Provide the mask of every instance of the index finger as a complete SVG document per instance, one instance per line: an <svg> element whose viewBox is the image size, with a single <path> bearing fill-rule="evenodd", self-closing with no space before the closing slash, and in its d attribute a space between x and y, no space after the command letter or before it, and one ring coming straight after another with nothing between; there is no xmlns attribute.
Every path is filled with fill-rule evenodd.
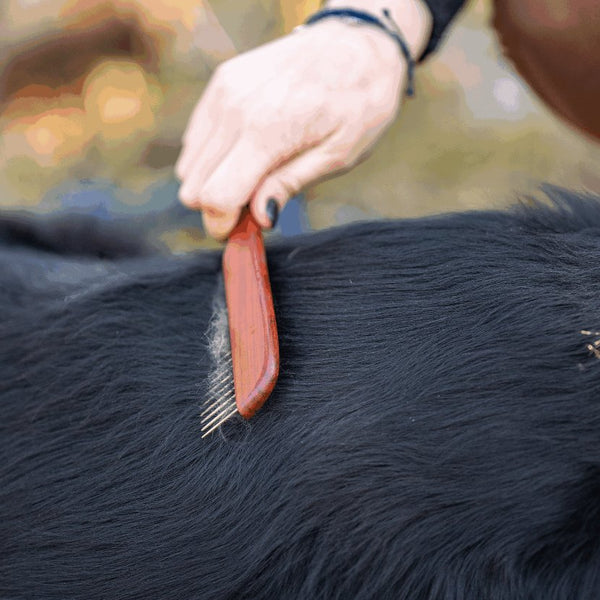
<svg viewBox="0 0 600 600"><path fill-rule="evenodd" d="M183 148L175 166L175 172L180 179L184 179L188 174L189 170L193 163L199 148L202 148L205 143L210 140L220 121L219 98L218 86L213 84L212 79L207 86L203 94L195 107L182 138Z"/></svg>
<svg viewBox="0 0 600 600"><path fill-rule="evenodd" d="M204 187L196 192L201 204L224 212L229 212L233 209L244 206L249 202L252 194L264 177L280 162L274 149L269 149L252 138L247 136L237 141L208 179ZM192 190L184 190L188 193Z"/></svg>

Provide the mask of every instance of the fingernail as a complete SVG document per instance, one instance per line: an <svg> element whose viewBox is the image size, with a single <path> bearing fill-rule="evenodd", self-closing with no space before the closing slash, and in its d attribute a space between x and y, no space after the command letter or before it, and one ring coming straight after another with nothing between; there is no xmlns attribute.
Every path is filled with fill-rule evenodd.
<svg viewBox="0 0 600 600"><path fill-rule="evenodd" d="M274 228L276 226L279 214L279 206L275 198L270 198L267 203L266 208L266 213L268 217L271 222L271 228Z"/></svg>

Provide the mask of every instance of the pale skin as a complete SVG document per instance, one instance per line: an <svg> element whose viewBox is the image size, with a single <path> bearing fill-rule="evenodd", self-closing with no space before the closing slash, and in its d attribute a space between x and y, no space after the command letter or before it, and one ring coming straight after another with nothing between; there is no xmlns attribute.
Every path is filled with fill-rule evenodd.
<svg viewBox="0 0 600 600"><path fill-rule="evenodd" d="M193 112L183 137L183 148L174 170L181 181L180 200L189 208L201 210L206 232L217 239L225 239L238 222L242 208L247 205L261 227L268 228L272 225L265 209L269 198L275 199L280 209L295 194L317 182L348 170L364 159L398 114L407 84L407 65L396 42L384 32L370 25L352 25L333 19L327 19L228 60L218 67ZM386 7L402 32L413 56L418 60L428 42L432 23L431 13L422 0L329 0L327 8L358 8L379 16Z"/></svg>

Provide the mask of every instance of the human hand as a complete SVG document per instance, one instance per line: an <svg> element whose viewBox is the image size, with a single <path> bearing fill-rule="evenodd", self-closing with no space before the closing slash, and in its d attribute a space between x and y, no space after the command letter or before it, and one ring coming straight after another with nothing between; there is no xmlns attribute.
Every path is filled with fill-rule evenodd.
<svg viewBox="0 0 600 600"><path fill-rule="evenodd" d="M225 238L237 223L242 208L248 204L255 219L264 229L272 226L266 208L269 199L274 198L280 208L292 196L308 185L352 167L365 157L376 141L395 118L406 83L407 66L392 38L370 26L355 26L333 20L325 20L234 58L219 66L194 111L183 138L183 149L176 166L176 172L182 183L179 194L182 202L190 208L202 209L206 232L217 238Z"/></svg>

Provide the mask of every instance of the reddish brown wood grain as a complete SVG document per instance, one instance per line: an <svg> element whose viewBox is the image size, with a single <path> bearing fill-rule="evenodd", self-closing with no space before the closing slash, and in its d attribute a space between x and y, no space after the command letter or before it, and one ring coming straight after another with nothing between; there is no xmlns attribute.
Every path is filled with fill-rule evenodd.
<svg viewBox="0 0 600 600"><path fill-rule="evenodd" d="M223 257L223 267L231 346L236 405L241 415L247 419L251 418L262 406L273 390L279 371L279 351L277 330L263 239L260 227L246 210L229 238Z"/></svg>

